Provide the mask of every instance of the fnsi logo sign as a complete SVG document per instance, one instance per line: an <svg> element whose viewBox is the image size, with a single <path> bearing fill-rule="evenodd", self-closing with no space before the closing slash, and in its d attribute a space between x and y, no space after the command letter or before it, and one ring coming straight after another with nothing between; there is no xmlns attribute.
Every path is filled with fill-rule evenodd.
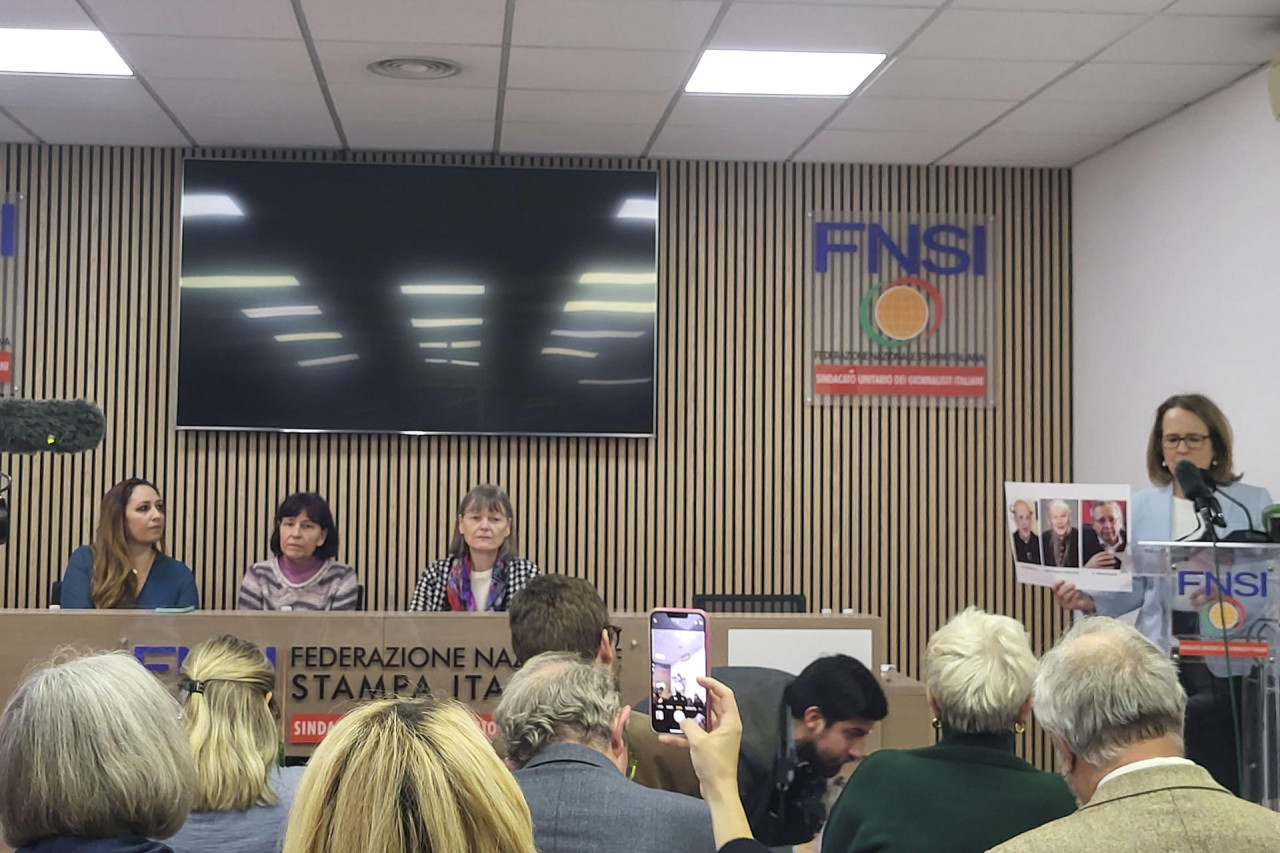
<svg viewBox="0 0 1280 853"><path fill-rule="evenodd" d="M813 262L809 271L810 323L807 333L811 371L810 402L828 404L850 399L865 403L879 397L988 400L995 395L988 383L989 354L995 352L996 316L991 275L990 224L985 217L933 214L882 213L876 214L811 214Z"/></svg>

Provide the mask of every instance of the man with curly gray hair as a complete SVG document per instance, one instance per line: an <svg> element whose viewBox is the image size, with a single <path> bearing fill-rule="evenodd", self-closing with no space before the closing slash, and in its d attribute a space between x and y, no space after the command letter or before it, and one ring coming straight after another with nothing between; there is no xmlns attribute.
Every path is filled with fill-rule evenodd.
<svg viewBox="0 0 1280 853"><path fill-rule="evenodd" d="M1079 621L1041 661L1033 689L1035 715L1052 739L1066 779L1082 805L1074 814L1029 831L995 848L993 853L1135 853L1158 850L1167 853L1188 853L1205 850L1229 850L1233 853L1272 853L1280 848L1280 814L1237 798L1213 780L1206 770L1183 757L1182 727L1187 699L1170 658L1132 627L1114 619L1099 617Z"/></svg>
<svg viewBox="0 0 1280 853"><path fill-rule="evenodd" d="M624 732L630 708L622 705L614 676L609 668L568 652L548 652L534 656L510 680L495 714L500 744L532 813L536 845L541 853L579 853L615 849L651 853L715 853L709 808L704 802L685 795L647 788L625 778L627 750Z"/></svg>

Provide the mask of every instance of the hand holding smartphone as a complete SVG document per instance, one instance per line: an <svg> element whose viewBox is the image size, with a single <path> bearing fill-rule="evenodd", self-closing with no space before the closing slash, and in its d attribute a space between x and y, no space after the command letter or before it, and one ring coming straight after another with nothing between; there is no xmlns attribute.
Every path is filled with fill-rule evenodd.
<svg viewBox="0 0 1280 853"><path fill-rule="evenodd" d="M693 718L704 728L707 724L707 692L697 679L710 675L707 614L700 610L677 608L663 608L650 613L651 727L656 733L680 735L683 720Z"/></svg>

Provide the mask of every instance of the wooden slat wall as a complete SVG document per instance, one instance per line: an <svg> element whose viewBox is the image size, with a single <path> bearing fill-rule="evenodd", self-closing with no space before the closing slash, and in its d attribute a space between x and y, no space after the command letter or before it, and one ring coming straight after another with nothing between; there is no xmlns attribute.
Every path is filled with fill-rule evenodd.
<svg viewBox="0 0 1280 853"><path fill-rule="evenodd" d="M0 188L26 194L24 347L18 364L26 397L93 399L107 412L104 446L83 455L0 458L0 469L14 474L15 520L11 542L1 550L0 603L7 607L42 607L72 548L91 539L99 496L115 481L135 473L155 480L171 505L169 551L195 568L205 607L230 607L243 568L266 553L273 507L289 490L316 489L329 496L338 516L343 556L363 574L370 608L404 608L419 570L446 548L455 502L475 482L501 482L515 499L522 548L546 569L589 577L614 609L641 610L660 604L687 605L694 592L804 592L812 608L853 609L886 617L889 659L916 675L928 633L970 602L1024 620L1042 650L1065 624L1045 592L1015 585L1001 515L1003 479L1064 480L1071 475L1070 172L1063 170L707 162L357 154L354 161L660 169L661 215L656 439L279 435L263 433L173 432L170 421L182 150L0 144ZM878 210L978 212L996 216L1004 311L999 403L994 409L805 407L803 400L803 260L805 211ZM199 156L330 160L332 153L214 150ZM1040 761L1048 760L1039 738L1027 745Z"/></svg>

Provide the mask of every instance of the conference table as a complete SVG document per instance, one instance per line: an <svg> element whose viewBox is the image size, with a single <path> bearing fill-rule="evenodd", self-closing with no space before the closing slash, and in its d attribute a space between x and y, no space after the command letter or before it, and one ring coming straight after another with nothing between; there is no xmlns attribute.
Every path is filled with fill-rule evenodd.
<svg viewBox="0 0 1280 853"><path fill-rule="evenodd" d="M494 731L492 716L504 685L516 669L506 614L375 612L283 612L199 611L179 614L150 611L0 610L0 695L6 703L27 672L65 647L83 651L122 650L132 655L176 691L179 666L190 648L203 640L227 633L260 645L275 664L285 755L307 757L336 720L362 700L390 694L451 696L472 707L489 734ZM795 672L820 654L848 652L880 674L885 650L884 622L878 617L854 614L713 614L708 618L710 665L765 665ZM922 684L890 671L881 677L889 702L889 715L868 740L868 748L909 748L933 744L934 734ZM624 702L634 703L650 695L648 613L616 613L611 622L620 627L619 676Z"/></svg>

